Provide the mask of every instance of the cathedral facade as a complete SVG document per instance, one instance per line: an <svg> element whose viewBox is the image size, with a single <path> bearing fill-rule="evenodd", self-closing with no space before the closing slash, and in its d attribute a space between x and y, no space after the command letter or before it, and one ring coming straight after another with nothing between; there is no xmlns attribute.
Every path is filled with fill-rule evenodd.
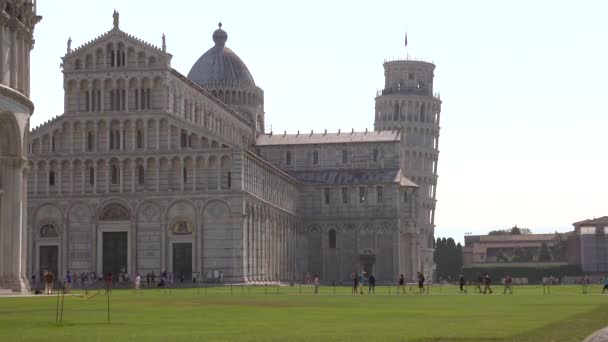
<svg viewBox="0 0 608 342"><path fill-rule="evenodd" d="M379 281L390 281L402 274L412 280L419 271L431 276L440 102L432 93L433 64L409 60L385 62L386 86L376 97L375 131L356 132L279 134L264 131L264 94L241 59L226 44L229 35L220 26L212 35L214 45L198 59L186 76L172 68L164 37L159 48L121 31L116 11L112 30L73 50L70 42L63 60L65 112L31 131L29 145L27 270L30 275L50 270L58 274L81 272L142 274L166 271L213 282L221 275L224 281L249 283L298 281L317 272L324 282L349 280L351 272L372 272Z"/></svg>

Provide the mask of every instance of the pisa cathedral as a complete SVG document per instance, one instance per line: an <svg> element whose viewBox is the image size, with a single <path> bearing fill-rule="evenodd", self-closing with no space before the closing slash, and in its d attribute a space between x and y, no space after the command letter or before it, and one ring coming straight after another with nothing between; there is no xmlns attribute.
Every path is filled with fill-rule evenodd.
<svg viewBox="0 0 608 342"><path fill-rule="evenodd" d="M301 281L308 274L318 273L324 282L347 281L353 271L373 272L379 281L391 281L401 274L412 281L419 270L430 276L433 271L433 242L440 110L441 102L433 93L434 64L409 59L384 61L386 85L376 95L374 131L307 132L295 134L265 132L264 94L241 59L226 46L228 35L221 26L212 34L213 44L193 65L187 76L172 68L164 37L160 48L121 31L116 11L112 30L73 50L70 39L62 64L64 79L64 113L32 130L29 139L29 162L27 182L27 274L38 274L46 269L55 272L139 273L182 272L188 280L194 272L211 282L221 273L224 281L249 283Z"/></svg>

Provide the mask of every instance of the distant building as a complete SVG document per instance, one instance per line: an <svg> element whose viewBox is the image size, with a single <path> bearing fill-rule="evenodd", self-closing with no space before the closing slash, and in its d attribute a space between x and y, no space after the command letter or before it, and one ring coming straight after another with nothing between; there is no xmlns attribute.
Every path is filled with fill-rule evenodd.
<svg viewBox="0 0 608 342"><path fill-rule="evenodd" d="M608 230L608 216L604 216L596 219L590 219L573 223L575 230L574 232L576 237L571 244L577 251L577 263L580 264L584 272L604 272L608 271L608 237L606 234Z"/></svg>
<svg viewBox="0 0 608 342"><path fill-rule="evenodd" d="M499 263L514 263L535 262L539 261L540 250L543 243L549 248L552 262L566 262L568 258L566 249L568 234L563 234L555 233L551 234L485 235L477 235L465 236L465 245L463 249L463 266L470 266L474 264Z"/></svg>

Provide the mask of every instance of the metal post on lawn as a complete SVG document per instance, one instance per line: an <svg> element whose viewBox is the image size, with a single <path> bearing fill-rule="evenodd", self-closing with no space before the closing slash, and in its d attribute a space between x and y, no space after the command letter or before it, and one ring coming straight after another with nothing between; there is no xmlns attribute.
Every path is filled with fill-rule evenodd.
<svg viewBox="0 0 608 342"><path fill-rule="evenodd" d="M58 315L59 317L59 293L58 289L56 289L57 295L56 312L56 323L57 323L59 319ZM54 286L51 285L51 290Z"/></svg>
<svg viewBox="0 0 608 342"><path fill-rule="evenodd" d="M62 325L62 321L64 305L64 299L66 290L65 289L65 284L62 293L61 305L60 320L60 325Z"/></svg>
<svg viewBox="0 0 608 342"><path fill-rule="evenodd" d="M109 281L105 283L108 285L106 285L107 303L107 316L108 324L110 324L110 287L110 283Z"/></svg>

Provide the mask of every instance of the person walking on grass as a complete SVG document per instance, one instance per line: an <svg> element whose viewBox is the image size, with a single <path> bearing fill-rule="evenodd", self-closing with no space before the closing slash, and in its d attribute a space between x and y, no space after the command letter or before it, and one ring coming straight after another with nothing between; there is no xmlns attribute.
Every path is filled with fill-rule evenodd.
<svg viewBox="0 0 608 342"><path fill-rule="evenodd" d="M358 275L354 272L351 275L353 279L353 283L352 294L356 294L358 293L359 279Z"/></svg>
<svg viewBox="0 0 608 342"><path fill-rule="evenodd" d="M484 276L484 285L485 285L483 293L486 294L487 292L488 291L489 291L491 295L493 292L490 286L491 284L491 280L490 276L486 273Z"/></svg>
<svg viewBox="0 0 608 342"><path fill-rule="evenodd" d="M314 284L314 293L317 294L318 294L319 287L320 283L320 279L318 274L315 274L313 282Z"/></svg>
<svg viewBox="0 0 608 342"><path fill-rule="evenodd" d="M137 272L134 284L135 286L135 292L137 293L141 292L141 278L139 274Z"/></svg>
<svg viewBox="0 0 608 342"><path fill-rule="evenodd" d="M53 273L49 271L45 271L44 273L45 289L45 294L52 295L53 293L53 289L54 277Z"/></svg>
<svg viewBox="0 0 608 342"><path fill-rule="evenodd" d="M468 291L464 288L466 284L466 280L463 274L460 274L459 279L460 294L464 292L466 294L467 292Z"/></svg>
<svg viewBox="0 0 608 342"><path fill-rule="evenodd" d="M402 291L402 294L405 294L405 281L404 276L405 275L401 274L399 279L398 282L397 294L399 294L400 290Z"/></svg>
<svg viewBox="0 0 608 342"><path fill-rule="evenodd" d="M603 284L604 284L602 292L603 295L607 289L608 291L608 274L606 274L603 279Z"/></svg>
<svg viewBox="0 0 608 342"><path fill-rule="evenodd" d="M69 293L71 289L72 281L72 276L69 270L68 272L67 270L66 275L66 280L64 292Z"/></svg>
<svg viewBox="0 0 608 342"><path fill-rule="evenodd" d="M509 294L512 294L512 278L509 273L505 274L504 283L504 290L503 294L506 294L508 290Z"/></svg>
<svg viewBox="0 0 608 342"><path fill-rule="evenodd" d="M424 285L425 279L424 275L420 272L418 272L418 281L419 293L422 294L424 293Z"/></svg>
<svg viewBox="0 0 608 342"><path fill-rule="evenodd" d="M371 273L368 279L369 286L368 290L368 294L375 294L375 288L376 280L373 274L374 273Z"/></svg>
<svg viewBox="0 0 608 342"><path fill-rule="evenodd" d="M481 286L484 282L484 280L483 276L480 275L482 274L478 274L477 281L477 287L478 293L482 293Z"/></svg>
<svg viewBox="0 0 608 342"><path fill-rule="evenodd" d="M360 275L359 276L360 294L364 294L363 289L365 285L366 276L365 275L365 271L362 271Z"/></svg>

